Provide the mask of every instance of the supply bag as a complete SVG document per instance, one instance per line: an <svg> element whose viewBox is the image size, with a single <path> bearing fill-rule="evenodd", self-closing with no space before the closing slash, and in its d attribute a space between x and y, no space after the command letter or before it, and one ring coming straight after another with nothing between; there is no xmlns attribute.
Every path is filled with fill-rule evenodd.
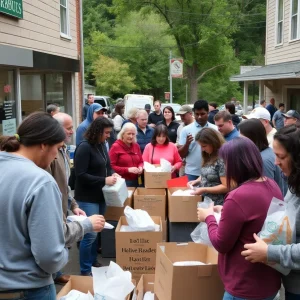
<svg viewBox="0 0 300 300"><path fill-rule="evenodd" d="M296 210L294 205L292 201L286 202L273 197L268 210L267 216L261 231L258 234L259 237L264 240L267 244L276 245L282 245L291 244L296 242ZM279 263L269 263L267 264L285 275L289 274L290 269L282 267Z"/></svg>
<svg viewBox="0 0 300 300"><path fill-rule="evenodd" d="M105 201L107 206L122 207L128 196L128 190L126 184L125 179L121 178L117 178L117 180L115 184L111 186L105 185L102 189Z"/></svg>
<svg viewBox="0 0 300 300"><path fill-rule="evenodd" d="M143 210L139 209L135 209L135 210L128 206L126 206L124 210L124 214L125 214L128 225L130 226L132 230L130 231L155 231L156 227L154 222L147 212Z"/></svg>
<svg viewBox="0 0 300 300"><path fill-rule="evenodd" d="M200 222L191 234L191 237L194 242L197 243L206 244L204 245L212 246L210 239L209 240L208 229L207 224L204 222ZM214 202L208 197L204 197L204 198L203 202L198 202L198 208L207 208L212 205L213 205ZM220 218L221 218L221 214L219 213L214 213L214 215L218 224L219 224Z"/></svg>

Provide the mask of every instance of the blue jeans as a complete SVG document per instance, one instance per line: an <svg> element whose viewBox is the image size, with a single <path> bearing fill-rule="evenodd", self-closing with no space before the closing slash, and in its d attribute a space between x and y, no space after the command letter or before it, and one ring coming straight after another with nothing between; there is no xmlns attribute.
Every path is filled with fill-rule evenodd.
<svg viewBox="0 0 300 300"><path fill-rule="evenodd" d="M80 259L80 266L81 274L87 274L91 272L92 264L96 261L97 257L97 251L98 245L97 234L96 232L92 232L84 235L83 239L80 243L79 255ZM87 216L91 216L95 214L99 214L103 215L105 214L106 206L105 202L97 203L92 203L77 201L80 208L85 212Z"/></svg>
<svg viewBox="0 0 300 300"><path fill-rule="evenodd" d="M188 177L188 181L192 181L198 179L199 177L199 176L188 174L184 174Z"/></svg>
<svg viewBox="0 0 300 300"><path fill-rule="evenodd" d="M248 300L244 298L240 298L232 296L232 295L225 291L223 298L223 300ZM276 297L277 293L276 294L270 297L263 299L260 300L272 300Z"/></svg>
<svg viewBox="0 0 300 300"><path fill-rule="evenodd" d="M10 291L4 292L0 292L0 296L1 294L2 293L12 293L16 292L17 293L21 293L20 297L12 298L8 298L6 299L13 300L56 300L56 291L55 286L56 285L52 284L51 285L40 288L35 289L21 290ZM5 300L7 300L4 298L0 298Z"/></svg>
<svg viewBox="0 0 300 300"><path fill-rule="evenodd" d="M300 300L300 295L298 294L293 294L286 291L285 294L285 300Z"/></svg>

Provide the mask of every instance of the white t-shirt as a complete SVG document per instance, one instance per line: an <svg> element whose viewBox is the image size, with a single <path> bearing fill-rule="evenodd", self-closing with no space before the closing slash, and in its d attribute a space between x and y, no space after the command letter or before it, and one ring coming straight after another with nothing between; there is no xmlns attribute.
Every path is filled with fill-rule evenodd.
<svg viewBox="0 0 300 300"><path fill-rule="evenodd" d="M277 131L274 127L267 135L267 139L269 144L269 147L273 148L273 144L274 136Z"/></svg>

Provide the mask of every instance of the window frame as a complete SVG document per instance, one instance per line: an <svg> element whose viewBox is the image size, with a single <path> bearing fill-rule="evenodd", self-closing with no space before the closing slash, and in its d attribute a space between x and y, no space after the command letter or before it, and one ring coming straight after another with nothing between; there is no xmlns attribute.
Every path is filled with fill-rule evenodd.
<svg viewBox="0 0 300 300"><path fill-rule="evenodd" d="M274 37L275 42L275 46L279 46L283 45L284 37L284 0L276 0L275 18L275 39ZM283 14L282 15L282 20L279 21L279 2L282 1ZM282 28L281 41L282 42L278 42L279 24L281 23Z"/></svg>
<svg viewBox="0 0 300 300"><path fill-rule="evenodd" d="M59 0L60 16L60 36L65 39L71 40L72 38L70 32L70 25L69 8L69 0L64 0L66 1L66 5L65 7L62 3L61 5L61 0ZM67 33L62 32L62 26L61 11L62 7L64 8L66 12L66 17L65 15L67 28Z"/></svg>
<svg viewBox="0 0 300 300"><path fill-rule="evenodd" d="M298 41L300 38L300 5L300 0L295 0L296 1L298 1L297 20L297 33L296 38L292 39L292 20L293 14L292 16L293 2L294 0L291 0L290 1L290 8L289 25L289 42L291 42Z"/></svg>

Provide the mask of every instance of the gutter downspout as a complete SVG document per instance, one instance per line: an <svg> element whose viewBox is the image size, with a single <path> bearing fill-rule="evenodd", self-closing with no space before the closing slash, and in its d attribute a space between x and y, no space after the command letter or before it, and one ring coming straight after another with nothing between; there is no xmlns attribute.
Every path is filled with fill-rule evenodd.
<svg viewBox="0 0 300 300"><path fill-rule="evenodd" d="M81 107L83 107L85 103L84 102L85 81L84 70L84 55L83 36L83 0L79 0L80 8L80 52L81 62L80 60L81 68L81 72L82 94L81 96L82 100ZM81 113L80 116L80 120L81 118Z"/></svg>

